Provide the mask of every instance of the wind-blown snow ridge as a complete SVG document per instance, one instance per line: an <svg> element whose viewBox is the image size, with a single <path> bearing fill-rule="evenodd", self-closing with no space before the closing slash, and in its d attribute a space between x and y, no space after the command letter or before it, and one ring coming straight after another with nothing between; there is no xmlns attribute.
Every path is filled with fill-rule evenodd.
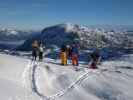
<svg viewBox="0 0 133 100"><path fill-rule="evenodd" d="M115 70L116 69L112 70L107 69L93 70L87 70L87 73L85 70L85 73L81 75L78 77L77 77L76 81L75 81L68 86L68 87L62 90L61 90L57 93L53 95L49 96L47 96L41 93L40 92L37 87L38 87L36 83L36 71L39 65L37 62L33 62L33 65L31 66L32 68L31 83L33 92L34 92L43 100L56 100L56 99L61 97L65 95L66 93L70 91L76 87L76 85L80 85L83 81L84 80L89 77L87 76L90 75L88 76L92 75L90 76L94 75L98 75L101 74L106 71L113 73L112 72L114 73L123 74L131 78L129 75L122 72L117 69ZM105 76L104 73L103 75Z"/></svg>
<svg viewBox="0 0 133 100"><path fill-rule="evenodd" d="M86 79L90 77L88 76L97 75L95 76L99 75L103 75L101 76L104 77L108 78L104 72L114 73L121 74L125 76L131 78L129 79L133 79L133 76L129 74L122 71L121 69L132 69L132 67L128 66L118 66L117 68L113 69L109 69L103 68L105 69L91 70L92 69L88 70L90 69L85 70L84 74L79 75L79 77L76 77L78 78L64 89L58 91L60 92L57 92L57 93L50 96L47 96L40 92L39 87L37 83L37 68L39 68L40 64L39 66L39 62L33 61L29 61L28 65L24 72L23 71L23 76L25 73L25 77L24 75L23 78L27 78L27 76L29 77L30 85L30 86L32 90L32 92L33 92L38 95L41 99L42 100L56 100L60 98L69 92L73 90L76 86L81 84ZM26 80L24 81L25 85L27 85ZM87 69L84 67L84 68L82 67L83 69ZM79 69L81 67L80 65ZM113 99L108 99L111 100ZM104 93L103 94L104 96Z"/></svg>
<svg viewBox="0 0 133 100"><path fill-rule="evenodd" d="M31 72L32 70L31 75L31 85L32 91L36 93L37 95L45 100L49 100L46 98L48 97L44 95L39 92L36 84L36 79L35 75L36 77L35 73L36 75L36 70L38 66L38 63L34 61L33 62L32 60L33 64L31 67L32 68Z"/></svg>
<svg viewBox="0 0 133 100"><path fill-rule="evenodd" d="M76 85L82 83L83 80L87 78L89 73L94 73L94 71L88 71L86 72L82 75L78 77L76 81L69 85L66 89L62 90L55 94L51 96L46 96L38 91L38 89L36 83L36 76L35 78L36 70L38 65L39 64L33 61L30 63L33 63L33 65L31 64L32 71L31 76L31 87L33 92L35 92L38 96L44 100L56 100L54 99L59 98L65 95L68 91L72 90L75 86Z"/></svg>
<svg viewBox="0 0 133 100"><path fill-rule="evenodd" d="M49 97L53 100L55 100L57 98L61 97L67 93L68 91L72 90L75 86L75 85L79 84L86 78L87 78L89 72L87 72L77 78L77 80L68 86L66 89L62 90L56 94Z"/></svg>

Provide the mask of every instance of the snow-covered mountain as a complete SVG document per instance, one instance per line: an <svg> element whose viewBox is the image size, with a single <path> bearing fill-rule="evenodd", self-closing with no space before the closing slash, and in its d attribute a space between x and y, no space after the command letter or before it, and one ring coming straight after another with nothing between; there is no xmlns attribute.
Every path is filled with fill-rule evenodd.
<svg viewBox="0 0 133 100"><path fill-rule="evenodd" d="M117 48L126 47L124 48L128 47L132 48L133 46L133 34L131 37L131 33L129 33L126 31L121 31L121 32L113 30L112 27L110 31L105 28L88 27L86 26L69 23L64 23L66 24L60 24L53 26L48 27L43 30L42 29L42 33L36 36L28 38L23 45L18 48L21 50L30 50L31 48L31 42L36 39L36 40L43 41L46 47L51 47L55 46L59 47L63 44L70 44L74 42L78 42L81 48L85 48L100 47L112 47L110 48L117 47Z"/></svg>
<svg viewBox="0 0 133 100"><path fill-rule="evenodd" d="M25 40L34 33L36 32L32 31L25 31L14 29L2 28L4 29L0 29L0 40L3 41L14 41L21 40Z"/></svg>
<svg viewBox="0 0 133 100"><path fill-rule="evenodd" d="M18 46L23 44L26 39L27 41L27 39L35 34L40 33L39 31L29 31L25 30L27 31L23 30L25 31L9 28L11 29L7 28L1 28L0 31L0 49L9 49L16 48Z"/></svg>

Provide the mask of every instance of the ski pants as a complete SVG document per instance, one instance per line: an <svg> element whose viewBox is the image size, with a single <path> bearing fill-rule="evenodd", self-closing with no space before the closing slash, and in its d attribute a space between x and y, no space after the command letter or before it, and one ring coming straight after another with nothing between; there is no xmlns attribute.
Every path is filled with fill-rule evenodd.
<svg viewBox="0 0 133 100"><path fill-rule="evenodd" d="M43 60L43 52L39 52L39 60Z"/></svg>
<svg viewBox="0 0 133 100"><path fill-rule="evenodd" d="M67 65L67 56L66 52L61 52L61 64L63 65Z"/></svg>
<svg viewBox="0 0 133 100"><path fill-rule="evenodd" d="M78 55L77 54L73 54L72 57L72 63L74 66L78 66Z"/></svg>

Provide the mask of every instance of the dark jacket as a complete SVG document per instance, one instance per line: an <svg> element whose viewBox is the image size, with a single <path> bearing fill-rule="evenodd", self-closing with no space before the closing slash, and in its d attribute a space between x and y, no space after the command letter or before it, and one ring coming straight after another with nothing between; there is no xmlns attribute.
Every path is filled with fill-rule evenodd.
<svg viewBox="0 0 133 100"><path fill-rule="evenodd" d="M77 56L79 52L77 47L76 46L71 48L73 49L71 50L72 54L77 54Z"/></svg>
<svg viewBox="0 0 133 100"><path fill-rule="evenodd" d="M61 52L66 52L66 47L67 46L63 45L61 47Z"/></svg>
<svg viewBox="0 0 133 100"><path fill-rule="evenodd" d="M100 56L100 52L97 50L95 51L90 55L93 60L96 61L98 60Z"/></svg>

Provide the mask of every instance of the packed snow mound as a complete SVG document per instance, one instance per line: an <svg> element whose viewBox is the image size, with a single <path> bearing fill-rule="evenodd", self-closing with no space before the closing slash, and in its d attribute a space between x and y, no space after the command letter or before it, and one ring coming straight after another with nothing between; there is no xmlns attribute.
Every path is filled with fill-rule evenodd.
<svg viewBox="0 0 133 100"><path fill-rule="evenodd" d="M109 61L104 62L98 67L101 69L95 70L85 68L89 65L84 65L80 64L78 68L79 68L79 71L75 71L73 66L71 66L70 62L68 66L61 66L59 60L57 60L46 58L41 62L36 62L26 58L18 57L4 54L0 54L0 82L1 89L0 92L0 98L2 98L2 100L69 100L89 100L87 99L94 100L133 100L133 95L132 97L133 90L132 86L133 80L133 70L132 55L128 55L124 56L119 60Z"/></svg>
<svg viewBox="0 0 133 100"><path fill-rule="evenodd" d="M59 47L63 44L73 44L71 43L75 42L79 43L80 47L83 48L101 47L121 48L127 47L128 49L129 47L132 48L133 46L133 40L131 36L132 35L127 32L122 32L111 30L112 31L107 31L103 28L93 28L82 25L80 25L69 23L63 23L65 24L60 24L45 28L46 29L43 29L41 34L39 34L36 36L31 37L25 41L25 43L17 49L24 50L31 50L31 46L30 46L32 41L34 40L38 40L43 41L44 45L47 47Z"/></svg>

